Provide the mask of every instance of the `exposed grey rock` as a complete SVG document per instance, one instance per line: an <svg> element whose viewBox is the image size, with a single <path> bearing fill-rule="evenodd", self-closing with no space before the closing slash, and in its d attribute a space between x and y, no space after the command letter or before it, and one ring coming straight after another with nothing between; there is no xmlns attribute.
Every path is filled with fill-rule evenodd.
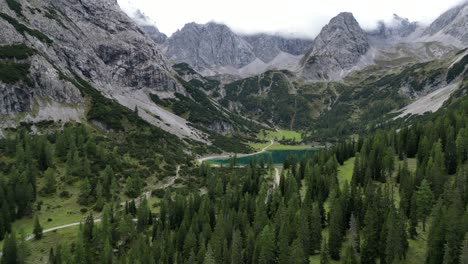
<svg viewBox="0 0 468 264"><path fill-rule="evenodd" d="M335 17L322 29L320 33L314 41L313 48L305 55L301 61L302 71L302 77L311 80L335 80L340 79L345 76L348 70L352 68L369 49L370 47L367 35L362 29L351 13L345 12Z"/></svg>
<svg viewBox="0 0 468 264"><path fill-rule="evenodd" d="M207 24L201 24L191 23L187 24L180 30L174 33L164 44L167 57L174 62L179 63L184 62L190 64L195 70L207 75L212 75L217 73L217 68L224 67L230 67L237 69L244 67L254 61L256 57L250 44L242 38L234 33L225 25L211 22Z"/></svg>
<svg viewBox="0 0 468 264"><path fill-rule="evenodd" d="M204 134L189 126L187 121L155 105L147 95L151 93L164 93L168 94L176 92L186 94L185 90L174 77L176 74L168 64L165 58L154 42L124 13L120 9L115 0L50 0L36 1L16 0L22 4L22 16L19 16L8 7L5 1L0 1L0 12L4 13L33 30L38 30L54 42L48 43L26 33L19 32L4 19L0 17L0 45L21 42L38 51L36 54L23 62L31 64L28 80L10 84L0 83L0 114L5 117L33 111L38 113L39 119L35 117L30 119L37 121L41 119L58 120L51 109L68 109L72 106L83 107L85 100L78 89L70 81L75 74L86 80L96 89L100 91L107 97L115 99L123 105L133 110L137 106L140 110L141 116L149 122L179 136L204 141ZM85 111L75 111L67 114L69 117L84 118L76 115ZM155 120L154 116L160 116L163 120Z"/></svg>
<svg viewBox="0 0 468 264"><path fill-rule="evenodd" d="M275 58L282 52L288 53L294 55L302 55L306 53L312 46L313 40L309 39L293 38L288 38L276 35L272 35L261 33L262 34L249 35L243 36L251 45L256 56L266 63L270 62Z"/></svg>
<svg viewBox="0 0 468 264"><path fill-rule="evenodd" d="M263 34L259 34L247 36L238 35L225 25L211 22L207 24L200 24L192 23L186 24L183 28L172 35L163 45L166 56L174 63L187 63L197 71L205 75L229 74L233 75L246 76L261 73L269 69L291 69L292 65L295 67L299 58L296 57L303 54L312 46L312 40L293 38L290 39L279 36Z"/></svg>
<svg viewBox="0 0 468 264"><path fill-rule="evenodd" d="M438 40L443 41L443 37L446 36L452 37L467 46L468 42L468 1L465 1L464 3L449 10L444 13L438 18L424 31L423 36L430 36L434 37Z"/></svg>
<svg viewBox="0 0 468 264"><path fill-rule="evenodd" d="M162 44L166 41L168 37L165 34L160 32L156 26L148 25L143 25L141 26L143 30L146 34L147 34L158 44Z"/></svg>

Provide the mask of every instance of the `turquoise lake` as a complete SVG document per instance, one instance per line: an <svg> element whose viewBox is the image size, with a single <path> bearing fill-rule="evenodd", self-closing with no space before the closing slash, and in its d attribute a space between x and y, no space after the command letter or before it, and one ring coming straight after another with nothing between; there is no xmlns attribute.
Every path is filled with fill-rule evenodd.
<svg viewBox="0 0 468 264"><path fill-rule="evenodd" d="M312 154L320 150L316 148L310 148L312 149L292 150L276 150L266 151L262 153L250 156L242 157L237 157L237 165L245 166L250 164L251 160L255 159L258 161L264 159L266 165L271 154L271 156L275 165L282 165L285 160L286 160L288 156L292 156L296 155L300 159L307 155ZM231 158L226 158L224 159L217 159L209 160L208 163L216 165L229 165Z"/></svg>

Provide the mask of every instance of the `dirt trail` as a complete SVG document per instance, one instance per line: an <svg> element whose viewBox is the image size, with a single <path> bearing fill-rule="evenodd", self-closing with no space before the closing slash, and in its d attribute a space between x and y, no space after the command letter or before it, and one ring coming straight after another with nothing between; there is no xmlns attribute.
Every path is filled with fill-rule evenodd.
<svg viewBox="0 0 468 264"><path fill-rule="evenodd" d="M222 159L229 158L234 156L234 154L225 154L221 155L216 155L204 157L197 159L198 163L202 163L209 160L218 159ZM246 154L237 154L237 156L238 158L251 156L263 153L275 143L274 140L270 140L270 144L259 151L254 153Z"/></svg>

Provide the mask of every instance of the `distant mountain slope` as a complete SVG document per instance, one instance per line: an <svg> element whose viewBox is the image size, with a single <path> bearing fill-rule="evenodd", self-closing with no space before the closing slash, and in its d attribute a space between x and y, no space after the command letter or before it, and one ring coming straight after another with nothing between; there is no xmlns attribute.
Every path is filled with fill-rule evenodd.
<svg viewBox="0 0 468 264"><path fill-rule="evenodd" d="M187 63L196 70L204 75L229 74L243 76L261 73L270 69L290 69L296 67L300 55L304 54L307 49L311 47L312 41L298 38L290 39L279 36L260 34L244 36L235 33L225 25L211 22L206 24L200 24L192 23L186 24L183 28L172 35L164 44L164 51L169 60L175 63Z"/></svg>
<svg viewBox="0 0 468 264"><path fill-rule="evenodd" d="M209 145L214 142L217 147L223 148L228 140L222 137L226 134L242 134L255 133L258 125L234 115L219 106L204 93L201 87L184 81L168 62L154 41L124 13L120 9L115 0L92 1L54 0L35 2L12 0L7 2L0 2L0 94L0 127L15 127L21 122L35 124L45 121L64 123L71 121L86 122L108 131L125 131L145 120L148 126L152 125L189 142L201 142ZM170 101L189 108L186 112L191 114L185 115L157 103L154 99ZM195 111L207 107L201 112Z"/></svg>
<svg viewBox="0 0 468 264"><path fill-rule="evenodd" d="M313 41L309 39L293 38L288 38L277 35L272 35L262 33L258 34L250 35L243 36L251 45L256 56L264 62L267 63L271 62L273 60L282 52L297 56L305 54L308 50L312 47Z"/></svg>
<svg viewBox="0 0 468 264"><path fill-rule="evenodd" d="M424 31L423 36L436 40L449 43L460 47L464 47L468 46L468 3L466 0L464 3L449 10L444 13L438 18Z"/></svg>
<svg viewBox="0 0 468 264"><path fill-rule="evenodd" d="M368 51L370 47L367 35L362 29L352 14L344 12L331 19L329 23L322 29L320 33L314 41L313 48L305 55L301 61L301 65L302 69L301 74L305 79L324 80L334 80L341 79L360 59Z"/></svg>

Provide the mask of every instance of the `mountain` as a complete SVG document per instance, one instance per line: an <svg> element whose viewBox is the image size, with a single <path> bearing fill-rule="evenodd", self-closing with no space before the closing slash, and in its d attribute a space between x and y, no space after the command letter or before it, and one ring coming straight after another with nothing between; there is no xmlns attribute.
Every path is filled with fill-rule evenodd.
<svg viewBox="0 0 468 264"><path fill-rule="evenodd" d="M275 35L261 34L244 36L235 33L225 25L212 22L207 24L201 24L191 23L187 24L180 30L174 33L164 44L164 51L169 60L175 63L187 63L197 71L207 76L211 75L226 74L241 76L251 75L260 73L270 69L295 69L301 56L312 46L312 41L307 39L291 38L291 39Z"/></svg>
<svg viewBox="0 0 468 264"><path fill-rule="evenodd" d="M423 36L430 40L434 40L443 42L447 42L453 45L456 45L460 47L466 47L468 44L468 2L464 2L464 3L449 10L444 13L438 18L423 32Z"/></svg>
<svg viewBox="0 0 468 264"><path fill-rule="evenodd" d="M149 35L152 40L158 44L162 44L166 41L168 37L163 33L159 31L159 30L153 22L143 13L139 10L137 10L133 18L133 19L141 28L147 35Z"/></svg>
<svg viewBox="0 0 468 264"><path fill-rule="evenodd" d="M150 36L150 38L158 44L162 44L166 41L168 37L164 33L160 32L153 21L139 9L134 10L136 11L131 12L127 12L127 13L144 32Z"/></svg>
<svg viewBox="0 0 468 264"><path fill-rule="evenodd" d="M141 27L145 33L149 35L152 40L158 44L162 44L166 41L168 37L163 33L160 32L156 26L148 25L142 25Z"/></svg>
<svg viewBox="0 0 468 264"><path fill-rule="evenodd" d="M51 0L34 3L14 0L15 5L10 2L0 2L0 36L0 100L1 127L15 127L22 123L34 124L52 121L59 123L65 123L74 121L88 123L108 131L126 131L135 124L141 125L143 120L149 125L191 142L201 142L209 145L214 142L213 148L227 146L228 139L223 138L226 133L233 134L255 131L259 126L225 110L208 97L201 87L185 81L169 64L156 43L120 9L115 0L96 1L86 0ZM173 108L158 104L162 101L169 101ZM244 146L237 143L230 146Z"/></svg>
<svg viewBox="0 0 468 264"><path fill-rule="evenodd" d="M24 60L4 63L4 66L20 76L14 80L2 80L3 91L8 91L0 106L1 110L13 118L21 113L28 113L22 119L35 121L46 120L86 120L83 87L77 87L76 80L80 79L85 80L96 90L107 98L115 100L129 109L139 108L141 117L147 121L177 135L202 140L202 134L189 126L186 122L175 115L155 106L150 100L149 95L155 93L171 94L175 92L186 93L185 89L174 77L175 73L153 41L144 35L139 27L121 11L115 0L96 1L86 0L77 2L73 0L61 1L50 0L38 3L18 2L20 8L12 9L5 2L1 3L2 11L0 21L2 29L2 43L4 49L12 49L22 52L21 46L32 51L22 56ZM116 124L106 124L105 117L96 117L94 121L98 121L105 127L111 129ZM30 73L23 76L19 70Z"/></svg>
<svg viewBox="0 0 468 264"><path fill-rule="evenodd" d="M313 41L309 39L294 38L290 38L284 37L277 35L271 35L263 33L258 34L244 36L244 39L248 41L251 45L256 56L264 62L267 63L271 61L276 57L282 52L288 53L296 56L305 54L312 46Z"/></svg>
<svg viewBox="0 0 468 264"><path fill-rule="evenodd" d="M301 76L306 79L321 80L334 80L341 79L360 59L368 51L370 47L367 35L362 29L352 14L346 11L331 19L329 23L322 29L320 33L314 41L313 48L301 59Z"/></svg>
<svg viewBox="0 0 468 264"><path fill-rule="evenodd" d="M166 56L172 61L177 62L185 62L191 65L197 71L205 75L211 75L241 68L253 62L256 58L249 43L233 32L225 25L211 22L207 24L201 24L191 23L187 24L180 30L174 33L164 44Z"/></svg>

